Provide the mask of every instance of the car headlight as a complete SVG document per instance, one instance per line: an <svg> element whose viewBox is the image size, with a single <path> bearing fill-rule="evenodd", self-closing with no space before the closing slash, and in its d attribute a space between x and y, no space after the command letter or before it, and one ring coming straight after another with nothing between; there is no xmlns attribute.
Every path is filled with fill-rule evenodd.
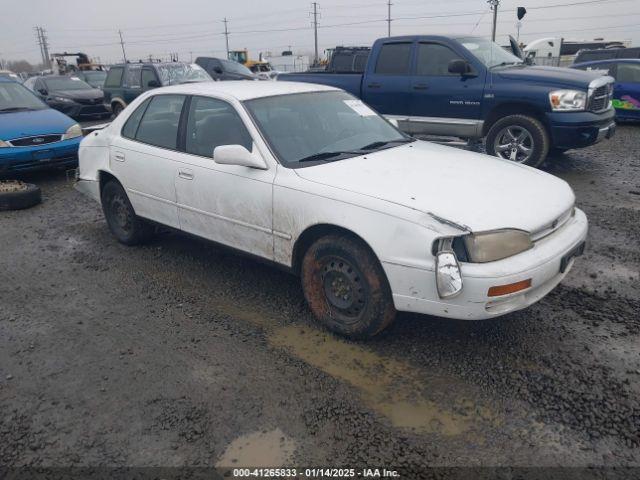
<svg viewBox="0 0 640 480"><path fill-rule="evenodd" d="M64 103L73 103L73 100L70 99L65 97L56 96L52 96L51 98L52 100Z"/></svg>
<svg viewBox="0 0 640 480"><path fill-rule="evenodd" d="M66 140L79 137L82 136L82 129L80 125L76 123L77 124L75 124L68 128L64 135L63 134L62 140Z"/></svg>
<svg viewBox="0 0 640 480"><path fill-rule="evenodd" d="M463 238L467 253L470 262L477 263L482 263L494 261L506 258L525 251L533 247L533 243L528 232L522 230L510 229L492 231L476 233L464 236Z"/></svg>
<svg viewBox="0 0 640 480"><path fill-rule="evenodd" d="M0 148L9 147L10 147L10 145L2 140L0 140Z"/></svg>
<svg viewBox="0 0 640 480"><path fill-rule="evenodd" d="M556 90L549 93L549 100L553 111L579 111L584 110L586 106L587 94L586 92L577 90Z"/></svg>
<svg viewBox="0 0 640 480"><path fill-rule="evenodd" d="M462 291L463 283L462 277L458 262L455 253L450 250L443 250L438 253L436 257L436 287L440 298L452 298Z"/></svg>

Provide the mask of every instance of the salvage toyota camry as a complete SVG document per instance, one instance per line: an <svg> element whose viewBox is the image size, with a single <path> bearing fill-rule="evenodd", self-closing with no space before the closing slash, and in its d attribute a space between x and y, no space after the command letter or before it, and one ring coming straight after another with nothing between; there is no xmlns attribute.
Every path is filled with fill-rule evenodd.
<svg viewBox="0 0 640 480"><path fill-rule="evenodd" d="M86 137L81 143L78 189L100 202L109 228L118 241L131 246L147 240L159 223L286 266L300 275L305 298L316 317L329 328L345 336L360 338L374 335L390 324L399 310L459 319L485 319L521 309L541 299L561 281L583 250L587 229L586 215L574 206L574 193L565 182L546 173L508 161L425 142L406 136L360 101L339 89L311 84L264 82L222 82L174 86L150 91L137 98L111 125Z"/></svg>

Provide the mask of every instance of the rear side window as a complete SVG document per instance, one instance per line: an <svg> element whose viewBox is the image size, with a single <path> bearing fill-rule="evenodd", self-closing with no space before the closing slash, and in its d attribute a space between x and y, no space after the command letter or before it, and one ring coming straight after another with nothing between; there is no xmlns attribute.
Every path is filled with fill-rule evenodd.
<svg viewBox="0 0 640 480"><path fill-rule="evenodd" d="M243 122L234 108L226 102L216 99L196 96L192 98L186 132L186 149L188 153L211 158L216 146L229 145L241 145L251 152L253 141Z"/></svg>
<svg viewBox="0 0 640 480"><path fill-rule="evenodd" d="M390 75L400 75L409 74L411 43L392 43L390 44L384 44L382 47L376 64L375 73Z"/></svg>
<svg viewBox="0 0 640 480"><path fill-rule="evenodd" d="M353 56L346 54L335 54L332 59L333 63L333 70L340 72L349 72L352 70Z"/></svg>
<svg viewBox="0 0 640 480"><path fill-rule="evenodd" d="M175 150L177 149L179 124L183 105L185 100L184 95L157 95L152 97L150 102L143 115L137 130L135 138L141 142L160 147Z"/></svg>
<svg viewBox="0 0 640 480"><path fill-rule="evenodd" d="M125 84L130 88L141 88L141 71L142 67L133 65L128 67L125 78Z"/></svg>
<svg viewBox="0 0 640 480"><path fill-rule="evenodd" d="M109 71L104 84L105 87L118 87L120 86L123 74L123 67L112 67Z"/></svg>
<svg viewBox="0 0 640 480"><path fill-rule="evenodd" d="M122 136L131 139L135 139L137 130L141 120L150 102L150 99L147 99L141 104L127 120L121 132Z"/></svg>
<svg viewBox="0 0 640 480"><path fill-rule="evenodd" d="M460 59L460 56L447 47L439 44L420 44L418 47L418 56L416 70L416 75L439 76L447 76L452 74L448 72L448 66L450 61L456 59Z"/></svg>
<svg viewBox="0 0 640 480"><path fill-rule="evenodd" d="M640 64L624 63L619 63L617 66L617 72L616 79L618 82L633 83L640 83Z"/></svg>

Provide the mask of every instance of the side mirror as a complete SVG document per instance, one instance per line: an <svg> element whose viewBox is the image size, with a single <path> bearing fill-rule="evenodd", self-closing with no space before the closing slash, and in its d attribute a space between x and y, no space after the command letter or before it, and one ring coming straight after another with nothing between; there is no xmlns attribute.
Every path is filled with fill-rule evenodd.
<svg viewBox="0 0 640 480"><path fill-rule="evenodd" d="M223 69L220 67L216 67L212 70L217 74L221 74L223 73Z"/></svg>
<svg viewBox="0 0 640 480"><path fill-rule="evenodd" d="M42 89L38 89L38 92L42 95L47 96L48 94L48 93L47 89L41 88Z"/></svg>
<svg viewBox="0 0 640 480"><path fill-rule="evenodd" d="M235 165L264 170L268 169L267 165L259 155L248 151L244 146L238 145L223 145L215 148L213 154L214 161L219 164L230 165Z"/></svg>
<svg viewBox="0 0 640 480"><path fill-rule="evenodd" d="M470 74L472 70L470 64L466 60L460 59L454 59L449 62L448 67L448 72L454 74L462 75L466 75Z"/></svg>
<svg viewBox="0 0 640 480"><path fill-rule="evenodd" d="M161 85L159 81L157 80L151 80L147 82L147 88L159 88Z"/></svg>

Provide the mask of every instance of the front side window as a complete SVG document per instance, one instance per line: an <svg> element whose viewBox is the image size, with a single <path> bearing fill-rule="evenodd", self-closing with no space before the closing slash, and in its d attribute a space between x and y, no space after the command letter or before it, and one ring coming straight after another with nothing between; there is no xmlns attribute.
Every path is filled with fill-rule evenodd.
<svg viewBox="0 0 640 480"><path fill-rule="evenodd" d="M152 145L173 150L177 149L178 139L178 131L181 113L185 98L183 95L155 95L151 100L142 117L135 137L138 141Z"/></svg>
<svg viewBox="0 0 640 480"><path fill-rule="evenodd" d="M153 70L146 68L145 67L142 71L142 84L143 88L149 88L150 86L150 82L158 82L157 77Z"/></svg>
<svg viewBox="0 0 640 480"><path fill-rule="evenodd" d="M186 149L187 153L208 157L212 157L215 147L225 145L241 145L251 152L253 141L243 122L234 108L226 102L217 99L196 96L192 98L186 132Z"/></svg>
<svg viewBox="0 0 640 480"><path fill-rule="evenodd" d="M140 66L132 65L127 68L125 81L126 85L130 88L141 88L141 72L142 68Z"/></svg>
<svg viewBox="0 0 640 480"><path fill-rule="evenodd" d="M628 63L619 63L617 67L617 76L616 81L624 83L640 83L640 64Z"/></svg>
<svg viewBox="0 0 640 480"><path fill-rule="evenodd" d="M461 57L449 48L439 44L420 44L418 47L418 56L416 70L416 75L435 76L445 76L452 75L448 70L449 62Z"/></svg>
<svg viewBox="0 0 640 480"><path fill-rule="evenodd" d="M120 86L123 74L123 67L112 67L109 71L106 78L104 85L105 87L109 87L114 88Z"/></svg>
<svg viewBox="0 0 640 480"><path fill-rule="evenodd" d="M378 59L376 64L375 73L389 75L402 75L409 74L411 46L411 43L391 43L389 44L384 44L381 48Z"/></svg>
<svg viewBox="0 0 640 480"><path fill-rule="evenodd" d="M411 140L391 125L358 99L342 91L327 91L284 95L252 99L244 102L256 124L282 164L289 167L309 166L322 161L335 161L372 152L377 149L388 148Z"/></svg>
<svg viewBox="0 0 640 480"><path fill-rule="evenodd" d="M499 67L511 65L519 65L524 64L522 60L513 54L508 52L498 44L490 40L479 37L464 37L458 39L463 46L468 50L480 61L489 68Z"/></svg>

